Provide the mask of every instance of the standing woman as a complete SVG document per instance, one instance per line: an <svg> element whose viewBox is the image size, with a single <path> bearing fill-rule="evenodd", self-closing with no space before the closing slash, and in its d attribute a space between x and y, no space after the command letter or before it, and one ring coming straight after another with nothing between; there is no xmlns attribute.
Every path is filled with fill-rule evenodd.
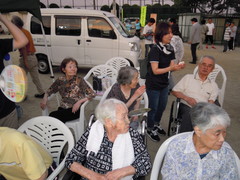
<svg viewBox="0 0 240 180"><path fill-rule="evenodd" d="M169 24L163 22L158 24L156 29L155 36L155 40L156 44L152 48L148 56L148 71L146 77L146 90L149 100L149 107L152 110L148 113L148 117L147 128L148 128L147 133L153 141L160 141L158 134L162 134L165 135L166 133L160 126L161 117L166 107L167 102L168 98L169 73L171 71L179 70L185 66L181 64L175 64L174 62L175 56L173 47L169 44L173 36L171 28Z"/></svg>

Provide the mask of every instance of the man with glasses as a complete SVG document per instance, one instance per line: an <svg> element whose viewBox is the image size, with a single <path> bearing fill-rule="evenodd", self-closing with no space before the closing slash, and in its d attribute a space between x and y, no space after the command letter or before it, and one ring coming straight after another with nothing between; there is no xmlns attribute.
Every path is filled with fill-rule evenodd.
<svg viewBox="0 0 240 180"><path fill-rule="evenodd" d="M172 94L177 97L181 99L181 101L179 109L179 114L182 120L180 130L180 132L185 132L192 131L193 129L190 117L189 112L194 105L200 102L204 102L213 103L216 101L218 94L218 87L216 83L208 78L208 76L212 71L214 68L215 64L215 60L213 57L209 56L203 56L200 61L198 67L198 72L195 74L188 74L183 77L175 86L172 91Z"/></svg>

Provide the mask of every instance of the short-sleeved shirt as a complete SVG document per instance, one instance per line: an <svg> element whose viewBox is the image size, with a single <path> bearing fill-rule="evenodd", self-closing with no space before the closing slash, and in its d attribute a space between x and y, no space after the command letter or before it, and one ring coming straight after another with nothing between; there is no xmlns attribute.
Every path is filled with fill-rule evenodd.
<svg viewBox="0 0 240 180"><path fill-rule="evenodd" d="M50 154L40 145L36 142L30 137L16 130L9 128L4 127L0 127L0 172L6 179L13 180L28 180L39 179L51 165L53 160Z"/></svg>
<svg viewBox="0 0 240 180"><path fill-rule="evenodd" d="M166 68L170 66L171 60L175 60L175 56L173 47L169 44L168 45L170 48L171 46L170 54L165 54L160 46L156 44L154 44L149 53L148 57L148 61L150 62L148 65L148 71L146 77L146 89L153 90L160 90L168 86L169 82L169 78L168 77L169 73L168 72L161 74L157 75L153 74L150 63L153 62L157 62L158 64L158 68Z"/></svg>
<svg viewBox="0 0 240 180"><path fill-rule="evenodd" d="M236 37L237 27L238 26L232 26L234 27L230 27L231 31L231 37L235 38Z"/></svg>
<svg viewBox="0 0 240 180"><path fill-rule="evenodd" d="M196 150L195 146L193 142L193 132L191 132L180 135L171 141L168 147L161 172L163 180L239 180L236 162L234 157L233 150L227 142L224 142L219 150L211 150L205 157L201 159L200 154Z"/></svg>
<svg viewBox="0 0 240 180"><path fill-rule="evenodd" d="M148 24L144 27L143 32L143 34L152 34L153 32L153 27L148 25ZM152 35L150 36L145 37L145 44L153 44L153 36Z"/></svg>
<svg viewBox="0 0 240 180"><path fill-rule="evenodd" d="M0 89L0 120L12 112L15 108L15 103L14 103L7 98L2 92ZM0 39L0 75L3 70L5 66L3 61L4 57L8 52L13 51L13 39Z"/></svg>
<svg viewBox="0 0 240 180"><path fill-rule="evenodd" d="M47 93L49 96L55 93L59 92L62 98L60 105L60 107L64 108L65 109L72 108L73 106L77 101L82 99L86 97L91 98L93 98L95 95L94 91L90 88L83 78L75 76L72 79L68 80L67 81L66 76L61 76L63 77L59 77L50 87L47 91Z"/></svg>
<svg viewBox="0 0 240 180"><path fill-rule="evenodd" d="M208 29L207 35L211 35L212 36L213 35L213 31L215 27L214 23L208 24L210 23L205 24L207 25Z"/></svg>
<svg viewBox="0 0 240 180"><path fill-rule="evenodd" d="M33 41L32 37L30 33L30 32L23 28L21 29L23 33L24 33L28 40L29 41L27 45L26 46L27 53L35 53L36 51ZM20 52L22 55L22 51L20 48Z"/></svg>
<svg viewBox="0 0 240 180"><path fill-rule="evenodd" d="M178 83L174 86L173 91L175 91L183 93L185 95L195 99L198 102L207 102L210 100L211 100L215 101L218 95L218 87L216 83L208 78L204 81L202 81L197 73L196 75L190 74L185 75ZM191 107L186 101L182 100L183 103Z"/></svg>
<svg viewBox="0 0 240 180"><path fill-rule="evenodd" d="M130 95L128 99L126 99L122 91L121 90L120 85L119 83L115 83L112 87L107 97L107 99L111 98L115 98L125 103L126 104L128 102L135 92L140 86L141 85L137 84L136 88L131 89ZM135 100L128 109L129 112L133 110L134 110L134 106L136 105L137 101Z"/></svg>
<svg viewBox="0 0 240 180"><path fill-rule="evenodd" d="M110 171L112 171L112 151L113 145L114 143L109 140L105 129L103 140L99 150L95 155L95 153L91 151L87 157L88 151L87 149L86 151L86 146L88 139L90 128L88 128L84 134L82 136L68 156L65 163L68 169L69 168L73 162L77 162L83 165L87 168L93 171L101 174L105 174ZM135 179L139 176L145 176L151 169L151 163L149 154L145 145L144 144L142 139L138 132L130 128L129 131L133 146L135 159L133 163L131 165L135 168L136 172L132 179ZM83 179L85 180L85 178L81 178Z"/></svg>

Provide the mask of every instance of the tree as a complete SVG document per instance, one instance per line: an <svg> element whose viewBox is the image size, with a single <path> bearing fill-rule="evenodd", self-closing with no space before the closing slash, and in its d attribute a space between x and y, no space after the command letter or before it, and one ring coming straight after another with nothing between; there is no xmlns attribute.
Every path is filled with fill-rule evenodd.
<svg viewBox="0 0 240 180"><path fill-rule="evenodd" d="M111 12L111 10L109 6L107 5L103 5L100 10L104 11Z"/></svg>
<svg viewBox="0 0 240 180"><path fill-rule="evenodd" d="M40 2L40 8L46 8L45 4L44 4Z"/></svg>
<svg viewBox="0 0 240 180"><path fill-rule="evenodd" d="M49 8L59 8L59 6L57 4L53 3L52 2L49 6Z"/></svg>

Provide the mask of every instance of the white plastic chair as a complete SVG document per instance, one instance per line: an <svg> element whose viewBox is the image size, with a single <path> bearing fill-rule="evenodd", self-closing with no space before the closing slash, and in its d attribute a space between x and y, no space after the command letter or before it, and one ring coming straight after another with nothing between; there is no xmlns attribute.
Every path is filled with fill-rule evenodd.
<svg viewBox="0 0 240 180"><path fill-rule="evenodd" d="M27 121L18 128L18 131L23 132L25 133L36 141L44 147L52 156L57 165L57 167L47 179L48 180L52 180L61 172L64 167L66 156L72 149L74 146L74 140L73 136L71 132L64 123L55 118L47 116L40 116L31 119ZM63 149L68 142L68 148L67 153L62 161L60 163L60 156Z"/></svg>
<svg viewBox="0 0 240 180"><path fill-rule="evenodd" d="M215 66L214 70L210 73L208 77L212 80L215 81L216 81L216 79L219 73L223 74L222 75L222 80L223 78L222 84L220 89L219 87L219 91L218 100L222 108L223 106L224 98L226 85L227 79L225 72L221 66L217 64L215 64ZM196 68L194 70L193 74L196 74L198 71L198 66L196 66Z"/></svg>
<svg viewBox="0 0 240 180"><path fill-rule="evenodd" d="M87 101L83 103L80 108L80 113L79 118L74 120L68 121L64 124L68 127L73 130L76 143L80 138L81 136L84 132L85 123L84 125L85 119L85 111L84 113L86 105L90 102L88 101ZM47 106L43 111L42 109L42 116L49 116L49 111ZM48 97L48 101L52 99L54 96L55 95L50 95L52 96Z"/></svg>
<svg viewBox="0 0 240 180"><path fill-rule="evenodd" d="M114 57L110 59L105 63L108 65L112 67L118 71L119 71L121 67L130 66L130 62L126 59L122 57Z"/></svg>
<svg viewBox="0 0 240 180"><path fill-rule="evenodd" d="M108 77L111 81L111 82L110 86L116 82L118 72L117 71L117 70L112 67L108 65L104 64L105 65L98 65L90 69L88 73L85 75L84 79L88 84L91 88L93 87L91 83L88 81L90 77L95 76L101 78ZM101 96L97 95L94 99L99 100L101 99Z"/></svg>
<svg viewBox="0 0 240 180"><path fill-rule="evenodd" d="M166 152L170 142L174 139L181 135L189 133L190 132L186 132L178 134L177 134L168 138L168 139L164 141L158 150L156 155L154 161L152 168L150 179L151 180L158 180L158 177L160 172L161 166L163 162ZM240 161L238 157L234 151L234 153L235 159L237 164L238 172L239 175L238 175L240 178Z"/></svg>

